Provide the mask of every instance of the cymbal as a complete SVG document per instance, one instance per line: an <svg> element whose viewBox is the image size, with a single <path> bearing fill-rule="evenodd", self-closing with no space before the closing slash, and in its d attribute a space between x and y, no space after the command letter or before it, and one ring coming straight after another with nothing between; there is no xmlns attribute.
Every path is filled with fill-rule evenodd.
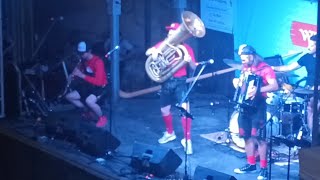
<svg viewBox="0 0 320 180"><path fill-rule="evenodd" d="M279 77L300 77L298 75L287 72L275 72L276 76Z"/></svg>
<svg viewBox="0 0 320 180"><path fill-rule="evenodd" d="M223 62L229 66L235 68L239 70L242 68L242 63L240 62L238 62L232 59L223 59Z"/></svg>
<svg viewBox="0 0 320 180"><path fill-rule="evenodd" d="M300 94L310 95L313 94L314 91L312 90L307 89L303 88L296 88L296 90L295 88L293 92Z"/></svg>

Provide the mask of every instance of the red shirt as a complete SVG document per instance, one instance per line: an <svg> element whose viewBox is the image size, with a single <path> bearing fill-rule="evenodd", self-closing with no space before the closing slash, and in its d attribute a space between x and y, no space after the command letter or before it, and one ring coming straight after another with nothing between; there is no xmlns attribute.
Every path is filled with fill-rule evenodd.
<svg viewBox="0 0 320 180"><path fill-rule="evenodd" d="M276 79L276 76L273 69L266 63L264 62L260 62L258 65L254 66L249 66L251 67L245 66L243 67L243 71L251 72L252 73L261 77L263 85L267 85L268 84L268 80L273 79L277 80ZM266 97L266 93L262 93L263 96Z"/></svg>
<svg viewBox="0 0 320 180"><path fill-rule="evenodd" d="M93 57L85 62L85 70L84 70L86 75L84 79L86 81L93 85L98 86L104 86L108 84L107 79L104 62L103 61L100 57L94 55ZM93 75L88 75L88 74L92 74Z"/></svg>
<svg viewBox="0 0 320 180"><path fill-rule="evenodd" d="M184 66L177 71L176 72L173 76L174 77L182 77L187 75L187 67L186 65ZM182 45L186 48L187 51L190 56L192 61L195 62L196 62L194 55L193 49L187 44L183 43ZM160 46L163 41L162 41L158 43L153 47L158 48ZM177 53L176 56L178 57Z"/></svg>

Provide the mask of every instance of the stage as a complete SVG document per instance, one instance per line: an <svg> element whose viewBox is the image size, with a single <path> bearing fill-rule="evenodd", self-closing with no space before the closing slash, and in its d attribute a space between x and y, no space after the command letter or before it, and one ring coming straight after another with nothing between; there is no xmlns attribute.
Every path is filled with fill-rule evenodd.
<svg viewBox="0 0 320 180"><path fill-rule="evenodd" d="M201 166L226 174L240 180L256 179L258 173L246 174L234 174L233 169L244 165L246 161L244 153L239 152L244 149L238 147L231 143L224 143L224 136L223 132L229 127L229 121L231 116L234 111L233 106L226 97L207 94L191 93L190 97L192 114L195 118L192 122L192 132L193 154L188 156L187 164L185 161L185 155L180 141L183 137L179 112L177 109L173 109L174 121L174 127L177 139L166 144L158 144L157 140L161 137L164 130L164 125L160 115L159 104L159 98L156 94L132 99L121 99L118 104L113 104L110 113L110 105L107 105L107 111L111 116L106 129L110 135L120 141L120 145L114 151L100 158L83 152L76 144L76 140L72 139L71 135L64 137L59 137L53 133L48 133L48 123L50 127L55 126L56 122L64 122L66 126L77 128L88 133L86 137L88 141L96 136L91 136L89 131L86 128L94 129L94 122L81 119L78 112L67 104L58 104L52 107L53 111L49 113L49 117L37 121L36 119L23 117L15 119L5 119L1 121L1 136L1 140L10 139L25 144L29 147L60 160L65 165L75 168L82 173L71 173L76 171L70 170L64 175L65 179L105 179L183 179L185 172L185 165L187 165L187 173L190 178L194 176L196 167ZM148 176L144 173L138 173L136 169L130 165L134 148L137 143L146 145L161 149L171 149L182 161L175 173L164 178L152 177ZM274 151L282 155L282 160L279 155L277 160L272 166L272 179L287 179L287 167L285 155L287 154L287 150L285 146L281 144L274 144ZM297 157L292 156L292 162L290 166L290 179L299 179L299 165ZM55 164L43 160L37 167L44 170L50 167L51 170L66 169L57 163ZM24 156L20 155L19 157L9 157L5 158L7 162L13 166L19 163ZM32 176L29 174L37 174L37 170L30 168L32 172L25 170L23 174L28 174L27 178ZM14 152L17 154L24 152L19 152L20 148L16 148ZM15 154L10 150L4 150L8 154ZM0 171L8 176L10 171ZM38 156L39 153L33 153L32 156ZM32 162L35 158L26 158ZM16 168L16 173L19 173L20 169ZM99 144L102 142L94 141L95 143ZM221 136L215 137L220 132ZM153 153L158 153L156 148ZM24 166L30 166L25 163ZM3 149L5 147L2 142Z"/></svg>

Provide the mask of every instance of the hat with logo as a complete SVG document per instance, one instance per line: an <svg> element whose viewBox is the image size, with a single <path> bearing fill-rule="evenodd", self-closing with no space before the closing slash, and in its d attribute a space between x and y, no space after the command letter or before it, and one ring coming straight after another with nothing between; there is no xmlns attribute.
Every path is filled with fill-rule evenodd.
<svg viewBox="0 0 320 180"><path fill-rule="evenodd" d="M243 45L240 45L238 50L237 51L238 55L252 55L256 54L256 50L251 46L246 44L241 44Z"/></svg>

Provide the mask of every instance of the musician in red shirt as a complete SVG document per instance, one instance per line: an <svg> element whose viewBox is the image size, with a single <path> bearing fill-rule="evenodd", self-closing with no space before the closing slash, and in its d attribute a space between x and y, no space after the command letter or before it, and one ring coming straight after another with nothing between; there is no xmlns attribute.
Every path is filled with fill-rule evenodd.
<svg viewBox="0 0 320 180"><path fill-rule="evenodd" d="M66 99L77 107L83 109L88 108L94 112L99 118L97 124L96 122L96 127L104 127L107 123L107 118L102 112L101 107L97 104L98 96L102 95L108 82L107 83L107 78L104 64L103 60L99 57L91 53L91 50L85 42L80 42L78 45L78 53L80 54L81 60L77 67L73 71L71 75L73 78L71 85L72 91L66 95Z"/></svg>
<svg viewBox="0 0 320 180"><path fill-rule="evenodd" d="M258 146L258 149L260 157L260 171L259 175L257 179L267 179L267 147L265 126L266 120L266 93L269 92L275 91L278 89L278 85L275 74L273 70L269 65L264 62L262 57L258 55L253 47L248 45L240 45L238 53L242 62L243 68L239 79L234 79L233 83L236 88L243 87L244 79L250 75L254 75L261 80L261 87L254 86L247 86L247 96L250 100L254 101L254 106L251 106L239 104L240 106L240 112L238 121L239 125L239 132L240 136L244 138L245 142L245 149L247 157L247 164L243 167L234 169L234 172L239 174L251 172L256 171L255 147Z"/></svg>
<svg viewBox="0 0 320 180"><path fill-rule="evenodd" d="M162 144L175 140L176 136L174 131L172 122L171 105L173 103L180 103L183 99L186 93L188 88L186 83L187 75L187 68L188 67L184 66L177 71L173 76L162 84L160 96L161 111L163 119L165 124L166 130L163 136L157 141ZM190 128L191 130L191 119L184 116L181 119L185 137L181 140L181 144L182 144L187 154L193 154L192 146ZM196 61L194 57L194 53L192 49L188 44L182 43L185 48L187 52L184 56L185 60L187 60L189 65L194 70L196 66ZM146 56L152 55L153 59L157 58L160 52L157 49L162 42L160 42L153 47L149 48L146 52ZM173 23L165 28L168 30L168 37L175 33L178 28L179 28L180 24L178 23ZM189 112L189 103L184 101L181 106Z"/></svg>

